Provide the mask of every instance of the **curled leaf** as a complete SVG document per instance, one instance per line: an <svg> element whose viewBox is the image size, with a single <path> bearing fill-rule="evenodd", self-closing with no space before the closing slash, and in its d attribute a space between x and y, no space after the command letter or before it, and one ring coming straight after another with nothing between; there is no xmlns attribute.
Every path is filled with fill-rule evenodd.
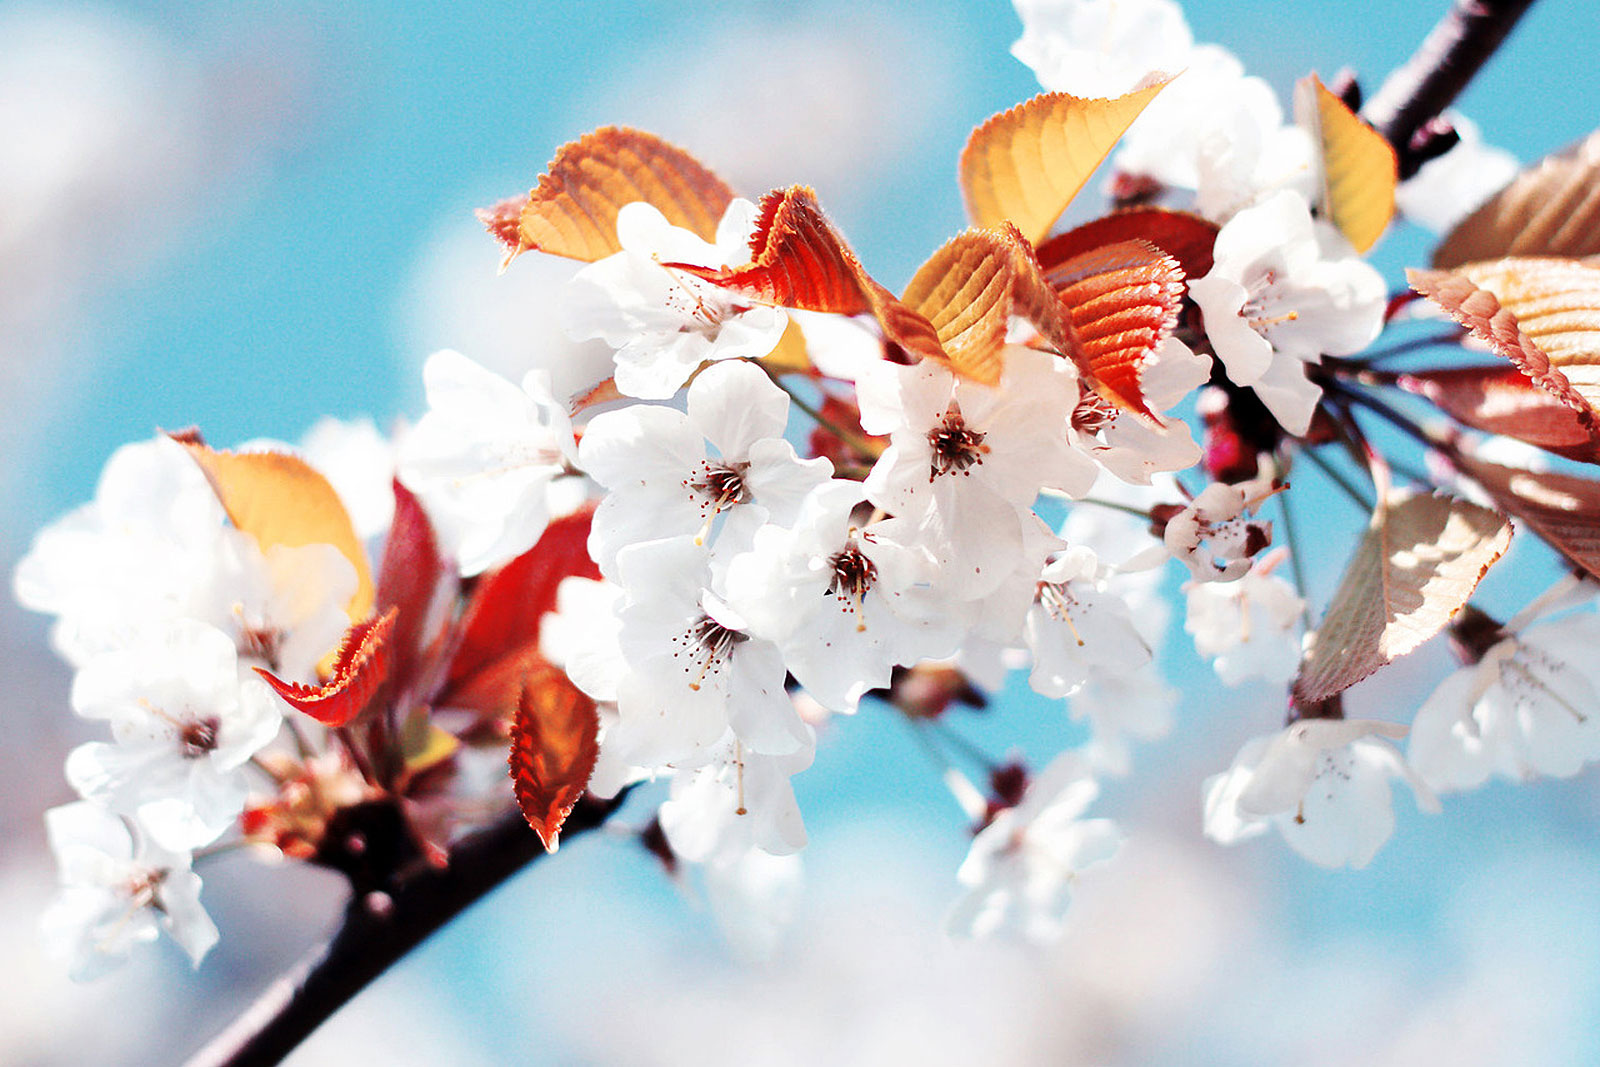
<svg viewBox="0 0 1600 1067"><path fill-rule="evenodd" d="M1292 692L1297 703L1323 701L1360 681L1437 633L1468 600L1484 573L1507 549L1512 529L1505 517L1491 510L1448 497L1396 494L1381 504L1350 561L1319 628L1310 638Z"/></svg>
<svg viewBox="0 0 1600 1067"><path fill-rule="evenodd" d="M1010 220L1034 244L1042 240L1083 185L1154 96L1169 83L1165 80L1112 99L1084 99L1061 93L1045 93L990 118L973 131L960 157L959 177L969 217L975 226L990 228Z"/></svg>
<svg viewBox="0 0 1600 1067"><path fill-rule="evenodd" d="M1386 139L1357 115L1313 74L1297 84L1295 95L1296 118L1309 131L1319 151L1321 185L1316 202L1326 217L1343 233L1357 252L1365 253L1378 241L1394 215L1399 160Z"/></svg>
<svg viewBox="0 0 1600 1067"><path fill-rule="evenodd" d="M1578 461L1600 463L1600 434L1593 426L1594 420L1583 415L1538 386L1514 366L1497 365L1416 370L1401 376L1398 385L1408 391L1425 397L1463 425L1488 433L1508 436Z"/></svg>
<svg viewBox="0 0 1600 1067"><path fill-rule="evenodd" d="M1467 263L1507 256L1588 256L1600 253L1600 130L1525 169L1504 188L1459 223L1434 252L1433 266L1448 269Z"/></svg>
<svg viewBox="0 0 1600 1067"><path fill-rule="evenodd" d="M1143 397L1141 382L1143 361L1173 332L1184 294L1184 275L1176 260L1147 242L1133 239L1085 251L1053 266L1045 273L1072 325L1073 347L1069 353L1098 393L1121 408L1154 418Z"/></svg>
<svg viewBox="0 0 1600 1067"><path fill-rule="evenodd" d="M1571 410L1586 430L1600 435L1600 418L1593 407L1600 398L1600 267L1569 260L1512 258L1471 265L1456 271L1407 271L1412 286L1508 360L1541 389Z"/></svg>
<svg viewBox="0 0 1600 1067"><path fill-rule="evenodd" d="M358 586L345 610L353 623L370 615L375 592L365 552L341 499L326 478L303 460L285 453L269 452L236 453L212 450L193 435L178 437L202 469L234 526L253 537L264 553L277 544L290 547L325 543L334 546L354 566Z"/></svg>
<svg viewBox="0 0 1600 1067"><path fill-rule="evenodd" d="M575 687L564 673L548 666L529 675L522 689L510 735L509 767L518 806L549 852L556 851L561 827L584 791L598 756L598 718L594 701Z"/></svg>
<svg viewBox="0 0 1600 1067"><path fill-rule="evenodd" d="M876 318L888 338L918 357L947 359L932 325L869 276L852 250L823 213L812 190L800 185L768 193L762 200L757 225L751 239L751 261L724 269L677 263L669 265L759 302L793 309L851 315L869 312Z"/></svg>
<svg viewBox="0 0 1600 1067"><path fill-rule="evenodd" d="M641 200L654 206L672 223L711 241L733 193L723 181L686 152L652 134L624 127L603 127L561 147L527 198L513 198L479 211L478 217L507 250L506 263L522 252L534 249L586 262L599 260L620 250L616 232L617 213L627 204ZM515 229L510 223L515 211Z"/></svg>
<svg viewBox="0 0 1600 1067"><path fill-rule="evenodd" d="M331 728L343 727L358 718L367 708L389 675L391 664L389 642L394 630L397 611L392 608L384 614L354 625L346 632L335 658L331 675L325 684L313 686L286 682L261 667L255 669L279 696L292 706Z"/></svg>
<svg viewBox="0 0 1600 1067"><path fill-rule="evenodd" d="M1536 472L1511 468L1460 455L1451 459L1461 471L1479 484L1495 504L1521 521L1570 561L1596 578L1600 578L1600 482L1552 472Z"/></svg>
<svg viewBox="0 0 1600 1067"><path fill-rule="evenodd" d="M1132 208L1107 215L1049 239L1037 248L1037 260L1046 270L1080 254L1093 251L1103 246L1131 240L1146 241L1174 258L1187 278L1201 278L1212 270L1214 243L1220 227L1199 215L1156 208Z"/></svg>
<svg viewBox="0 0 1600 1067"><path fill-rule="evenodd" d="M409 684L421 663L424 650L440 628L443 613L453 599L457 585L453 568L446 565L431 523L417 498L397 479L393 480L395 510L379 570L376 593L377 611L386 612L393 608L397 614L391 645L394 664L393 675L401 686Z"/></svg>
<svg viewBox="0 0 1600 1067"><path fill-rule="evenodd" d="M1034 325L1046 341L1063 354L1072 352L1071 330L1055 294L1041 272L1031 246L1009 222L990 230L972 229L948 241L917 271L906 290L902 301L931 323L952 368L959 374L989 385L998 384L1009 318L1023 317Z"/></svg>

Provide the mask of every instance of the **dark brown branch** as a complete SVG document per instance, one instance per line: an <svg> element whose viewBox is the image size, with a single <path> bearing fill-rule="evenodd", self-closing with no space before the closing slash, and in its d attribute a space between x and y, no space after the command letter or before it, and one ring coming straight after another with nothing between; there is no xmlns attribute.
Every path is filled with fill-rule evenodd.
<svg viewBox="0 0 1600 1067"><path fill-rule="evenodd" d="M1367 104L1362 115L1391 143L1399 157L1401 178L1411 177L1436 151L1430 152L1430 123L1448 107L1503 41L1534 0L1454 0L1451 7L1410 59L1389 76L1377 94Z"/></svg>
<svg viewBox="0 0 1600 1067"><path fill-rule="evenodd" d="M362 842L351 854L363 856L366 862L345 869L337 857L327 858L328 865L341 867L352 880L353 895L338 933L275 981L251 1007L188 1061L188 1067L266 1067L280 1062L309 1035L385 970L516 872L544 855L542 846L519 812L514 809L453 849L449 866L441 869L421 863L399 863L409 850L394 833L404 833L392 805L376 804L353 808L341 839ZM563 841L605 823L621 799L607 803L586 798L575 808L562 830Z"/></svg>

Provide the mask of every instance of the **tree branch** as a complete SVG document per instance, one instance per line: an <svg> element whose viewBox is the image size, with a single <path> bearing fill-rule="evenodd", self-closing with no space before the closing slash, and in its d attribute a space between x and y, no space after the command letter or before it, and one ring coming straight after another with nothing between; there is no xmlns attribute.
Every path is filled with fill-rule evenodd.
<svg viewBox="0 0 1600 1067"><path fill-rule="evenodd" d="M381 869L407 854L394 832L405 833L398 810L386 802L354 807L338 840L360 844L340 854L347 859L364 858L360 865L346 865L336 856L320 860L350 876L353 892L342 926L332 940L310 953L277 980L247 1010L187 1062L187 1067L265 1067L279 1063L318 1027L394 963L519 870L543 856L543 847L518 810L512 810L453 849L447 867L399 862L385 871ZM576 807L562 829L563 841L603 824L621 802L622 796L606 803L587 797Z"/></svg>
<svg viewBox="0 0 1600 1067"><path fill-rule="evenodd" d="M1436 144L1430 153L1430 123L1456 98L1488 58L1492 56L1534 0L1453 0L1452 6L1407 62L1395 70L1365 107L1362 115L1388 140L1398 153L1401 179L1413 176L1423 163L1439 153Z"/></svg>

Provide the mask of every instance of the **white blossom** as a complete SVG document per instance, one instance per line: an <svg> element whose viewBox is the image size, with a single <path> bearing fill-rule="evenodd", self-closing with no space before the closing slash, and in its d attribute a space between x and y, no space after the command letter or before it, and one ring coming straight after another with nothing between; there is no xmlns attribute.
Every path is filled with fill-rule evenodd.
<svg viewBox="0 0 1600 1067"><path fill-rule="evenodd" d="M330 481L349 514L358 537L365 540L377 537L390 528L394 509L393 483L397 457L396 443L385 437L369 417L346 421L324 416L316 422L300 441L300 451L306 460Z"/></svg>
<svg viewBox="0 0 1600 1067"><path fill-rule="evenodd" d="M1031 68L1046 90L1067 92L1080 97L1111 97L1129 92L1153 72L1175 73L1186 65L1194 40L1179 5L1171 0L1013 0L1023 24L1023 36L1011 47L1012 55Z"/></svg>
<svg viewBox="0 0 1600 1067"><path fill-rule="evenodd" d="M1069 751L1056 758L1028 787L1019 805L1001 810L977 835L956 877L966 891L947 918L947 928L954 934L983 937L1008 929L1034 941L1052 941L1060 936L1073 889L1082 870L1112 857L1121 843L1121 834L1110 820L1081 818L1100 791L1080 755Z"/></svg>
<svg viewBox="0 0 1600 1067"><path fill-rule="evenodd" d="M1306 604L1295 592L1291 584L1273 570L1282 561L1285 549L1266 554L1236 582L1192 582L1186 588L1187 615L1184 628L1193 636L1197 652L1213 661L1213 668L1225 685L1235 686L1253 677L1280 684L1290 682L1298 669L1303 647L1299 630Z"/></svg>
<svg viewBox="0 0 1600 1067"><path fill-rule="evenodd" d="M1194 582L1236 582L1249 571L1257 555L1272 543L1272 522L1252 517L1254 510L1278 490L1270 477L1236 484L1213 483L1200 492L1189 504L1168 519L1163 536L1168 551L1188 568Z"/></svg>
<svg viewBox="0 0 1600 1067"><path fill-rule="evenodd" d="M1307 859L1324 867L1365 867L1392 833L1395 824L1389 779L1402 776L1411 784L1424 811L1438 811L1438 802L1427 786L1414 776L1388 739L1405 736L1404 726L1372 720L1306 719L1292 723L1281 731L1252 738L1240 750L1227 772L1209 777L1203 785L1205 835L1222 844L1235 844L1275 826L1288 844Z"/></svg>
<svg viewBox="0 0 1600 1067"><path fill-rule="evenodd" d="M674 853L689 862L704 863L757 849L775 856L799 852L806 845L806 834L790 778L810 766L814 752L814 741L787 755L775 756L746 751L730 732L702 765L678 770L673 777L669 799L662 804L657 817Z"/></svg>
<svg viewBox="0 0 1600 1067"><path fill-rule="evenodd" d="M462 574L471 576L508 561L534 545L546 527L551 511L547 495L552 480L562 474L575 449L567 412L550 394L544 372L530 372L520 388L460 354L446 350L430 356L423 370L429 410L403 441L398 465L401 481L421 499L445 549L455 559Z"/></svg>
<svg viewBox="0 0 1600 1067"><path fill-rule="evenodd" d="M565 288L563 308L568 333L575 341L598 337L617 350L615 382L620 393L644 399L670 399L703 361L766 356L778 345L789 320L782 309L755 303L666 264L677 263L716 268L741 265L750 260L748 244L759 212L755 204L737 198L726 209L712 246L687 230L671 225L658 209L641 201L623 206L617 217L617 236L623 250L582 269Z"/></svg>
<svg viewBox="0 0 1600 1067"><path fill-rule="evenodd" d="M39 922L48 953L65 963L76 980L98 977L121 963L135 944L153 941L164 927L196 966L218 940L218 932L198 900L202 882L191 870L188 852L170 852L143 837L136 843L125 821L94 804L82 801L50 809L45 815L48 838L59 868L60 891Z"/></svg>
<svg viewBox="0 0 1600 1067"><path fill-rule="evenodd" d="M1508 151L1485 143L1476 124L1457 112L1447 110L1444 115L1461 139L1445 153L1425 163L1415 175L1400 184L1396 192L1396 205L1404 215L1436 234L1447 234L1462 220L1510 182L1521 169L1517 158Z"/></svg>
<svg viewBox="0 0 1600 1067"><path fill-rule="evenodd" d="M1313 223L1306 199L1293 191L1282 191L1237 214L1219 231L1212 272L1190 283L1190 293L1203 311L1206 333L1232 382L1252 387L1282 425L1293 435L1306 433L1321 390L1305 377L1304 364L1319 362L1322 355L1348 355L1362 350L1380 331L1387 296L1381 275L1351 252L1347 243L1325 223Z"/></svg>
<svg viewBox="0 0 1600 1067"><path fill-rule="evenodd" d="M1048 697L1067 697L1080 690L1096 668L1110 673L1133 673L1150 662L1151 651L1134 626L1129 606L1106 588L1109 569L1102 566L1091 549L1072 546L1045 567L1036 584L1035 601L1027 616L1025 634L1034 662L1029 682L1036 691Z"/></svg>

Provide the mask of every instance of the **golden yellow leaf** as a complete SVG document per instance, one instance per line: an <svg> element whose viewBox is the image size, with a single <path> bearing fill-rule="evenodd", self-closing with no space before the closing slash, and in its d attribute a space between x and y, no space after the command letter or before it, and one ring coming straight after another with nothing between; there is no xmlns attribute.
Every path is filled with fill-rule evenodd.
<svg viewBox="0 0 1600 1067"><path fill-rule="evenodd" d="M1343 576L1318 630L1310 638L1292 693L1298 703L1326 700L1412 650L1439 631L1468 600L1485 572L1507 549L1512 531L1507 519L1495 511L1444 496L1394 494L1380 505Z"/></svg>
<svg viewBox="0 0 1600 1067"><path fill-rule="evenodd" d="M931 323L954 372L991 386L999 382L1008 321L1014 315L1029 320L1049 344L1065 356L1073 351L1071 328L1056 295L1042 273L1030 245L1009 222L992 229L973 229L959 235L942 246L915 274L900 300Z"/></svg>
<svg viewBox="0 0 1600 1067"><path fill-rule="evenodd" d="M563 146L527 198L514 198L478 212L479 218L506 249L506 262L531 248L590 263L620 251L615 225L618 211L629 202L643 201L657 208L672 223L713 242L718 224L733 194L727 184L683 150L649 133L624 127L604 127Z"/></svg>
<svg viewBox="0 0 1600 1067"><path fill-rule="evenodd" d="M1398 181L1397 155L1387 141L1312 75L1302 80L1295 89L1297 121L1310 132L1320 158L1321 187L1317 201L1325 216L1339 229L1360 254L1370 249L1388 227L1395 211L1395 191Z"/></svg>
<svg viewBox="0 0 1600 1067"><path fill-rule="evenodd" d="M1502 190L1459 223L1434 252L1433 266L1446 268L1506 256L1585 256L1600 253L1600 130L1581 141L1523 170Z"/></svg>
<svg viewBox="0 0 1600 1067"><path fill-rule="evenodd" d="M960 157L959 176L970 220L978 227L990 228L1010 220L1032 243L1039 243L1121 136L1168 81L1163 81L1112 99L1084 99L1061 93L1046 93L990 118L973 131Z"/></svg>
<svg viewBox="0 0 1600 1067"><path fill-rule="evenodd" d="M254 538L264 553L277 544L291 547L327 543L339 550L355 568L359 584L345 610L353 623L363 621L373 610L374 588L364 548L338 495L323 475L295 455L272 452L236 453L212 450L195 437L178 437L201 467L234 525Z"/></svg>

